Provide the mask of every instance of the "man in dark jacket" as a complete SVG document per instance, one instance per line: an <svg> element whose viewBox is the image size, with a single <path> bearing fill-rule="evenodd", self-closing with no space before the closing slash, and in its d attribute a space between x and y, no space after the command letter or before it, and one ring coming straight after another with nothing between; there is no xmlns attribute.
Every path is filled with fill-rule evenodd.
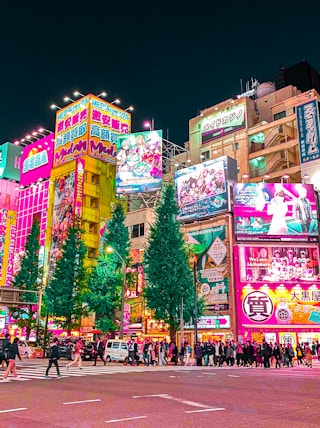
<svg viewBox="0 0 320 428"><path fill-rule="evenodd" d="M54 338L53 342L50 346L49 351L49 361L45 376L46 380L47 379L49 378L48 374L50 369L52 366L53 365L55 365L57 372L57 377L60 378L61 378L58 362L58 360L60 357L60 353L58 345L58 339L56 338Z"/></svg>
<svg viewBox="0 0 320 428"><path fill-rule="evenodd" d="M3 342L3 345L4 359L6 363L6 364L8 368L9 361L8 356L8 352L10 345L10 337L11 337L9 333L7 333Z"/></svg>
<svg viewBox="0 0 320 428"><path fill-rule="evenodd" d="M103 355L104 351L104 345L100 338L97 338L96 342L94 346L95 353L94 356L94 366L96 366L98 356L104 363L105 366L106 364L106 360L105 360Z"/></svg>

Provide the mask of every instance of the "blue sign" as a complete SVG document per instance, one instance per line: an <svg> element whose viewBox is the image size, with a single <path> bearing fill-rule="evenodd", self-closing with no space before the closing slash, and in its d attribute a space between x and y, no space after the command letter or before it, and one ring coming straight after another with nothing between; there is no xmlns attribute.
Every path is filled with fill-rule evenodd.
<svg viewBox="0 0 320 428"><path fill-rule="evenodd" d="M316 160L320 158L320 141L319 122L319 118L318 105L317 100L311 100L304 104L296 107L296 111L299 143L300 159L301 164Z"/></svg>

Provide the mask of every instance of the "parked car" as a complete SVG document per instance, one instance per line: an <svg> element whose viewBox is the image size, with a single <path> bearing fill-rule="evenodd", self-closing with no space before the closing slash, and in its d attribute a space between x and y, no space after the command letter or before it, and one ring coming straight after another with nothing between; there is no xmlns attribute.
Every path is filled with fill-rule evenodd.
<svg viewBox="0 0 320 428"><path fill-rule="evenodd" d="M94 358L94 343L92 342L88 342L84 341L84 345L82 355L81 353L82 360L93 360Z"/></svg>
<svg viewBox="0 0 320 428"><path fill-rule="evenodd" d="M74 344L72 341L64 340L60 340L59 338L58 346L59 348L60 358L66 358L69 360L73 360L74 356L73 357ZM50 345L46 350L46 358L50 357L49 356L49 351Z"/></svg>
<svg viewBox="0 0 320 428"><path fill-rule="evenodd" d="M24 341L20 341L18 345L19 353L22 358L42 358L43 356L43 351L41 347L35 342Z"/></svg>

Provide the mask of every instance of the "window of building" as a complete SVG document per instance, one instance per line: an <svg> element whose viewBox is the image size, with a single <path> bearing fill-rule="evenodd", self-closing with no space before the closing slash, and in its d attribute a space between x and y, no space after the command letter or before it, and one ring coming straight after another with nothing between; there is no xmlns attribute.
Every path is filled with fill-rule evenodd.
<svg viewBox="0 0 320 428"><path fill-rule="evenodd" d="M144 223L140 223L142 224L137 224L132 226L131 229L131 236L132 238L136 238L142 236L144 236Z"/></svg>
<svg viewBox="0 0 320 428"><path fill-rule="evenodd" d="M91 259L96 257L96 250L97 249L93 248L88 247L88 258Z"/></svg>
<svg viewBox="0 0 320 428"><path fill-rule="evenodd" d="M98 232L98 225L97 223L89 222L89 233L93 233L97 234Z"/></svg>
<svg viewBox="0 0 320 428"><path fill-rule="evenodd" d="M237 142L235 143L234 144L234 151L239 150L239 143Z"/></svg>
<svg viewBox="0 0 320 428"><path fill-rule="evenodd" d="M274 115L274 121L275 121L284 117L286 117L286 111L281 111L283 112L280 112Z"/></svg>
<svg viewBox="0 0 320 428"><path fill-rule="evenodd" d="M100 176L97 174L92 174L91 181L91 183L95 185L99 185L100 183Z"/></svg>
<svg viewBox="0 0 320 428"><path fill-rule="evenodd" d="M209 160L210 158L210 151L204 151L206 152L202 152L201 155L201 159L202 161Z"/></svg>
<svg viewBox="0 0 320 428"><path fill-rule="evenodd" d="M98 198L90 198L90 208L98 209L99 205L99 201Z"/></svg>

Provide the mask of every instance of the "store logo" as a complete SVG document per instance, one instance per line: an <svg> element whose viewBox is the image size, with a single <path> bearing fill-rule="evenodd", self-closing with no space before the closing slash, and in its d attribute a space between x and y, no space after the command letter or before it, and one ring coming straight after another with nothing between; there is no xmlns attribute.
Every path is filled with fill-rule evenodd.
<svg viewBox="0 0 320 428"><path fill-rule="evenodd" d="M41 152L34 154L31 156L25 159L23 166L23 173L26 173L37 168L45 165L48 164L48 155L46 150L41 151Z"/></svg>
<svg viewBox="0 0 320 428"><path fill-rule="evenodd" d="M255 291L248 294L245 298L243 302L243 310L245 314L250 320L255 322L260 323L267 321L272 316L274 308L273 302L269 296L263 292L259 291Z"/></svg>

